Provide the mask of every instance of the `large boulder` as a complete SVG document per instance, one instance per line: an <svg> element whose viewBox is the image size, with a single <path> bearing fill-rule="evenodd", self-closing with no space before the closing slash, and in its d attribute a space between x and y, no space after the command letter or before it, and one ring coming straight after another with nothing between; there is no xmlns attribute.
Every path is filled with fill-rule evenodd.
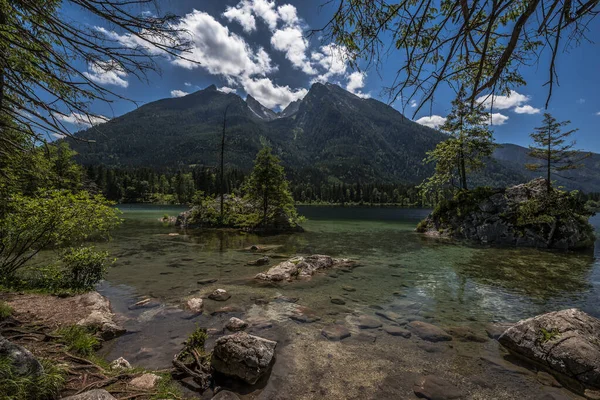
<svg viewBox="0 0 600 400"><path fill-rule="evenodd" d="M569 309L549 313L520 321L503 333L499 338L499 342L511 351L531 359L568 376L591 386L600 387L600 320L576 309Z"/></svg>
<svg viewBox="0 0 600 400"><path fill-rule="evenodd" d="M39 376L44 373L44 369L38 360L34 357L32 353L23 347L8 340L0 335L0 357L10 360L12 366L15 373L21 376L31 375L35 376Z"/></svg>
<svg viewBox="0 0 600 400"><path fill-rule="evenodd" d="M270 281L274 282L281 281L291 281L295 279L307 279L319 271L333 268L354 266L356 262L346 259L336 259L326 255L312 255L310 256L298 256L282 262L272 267L266 272L257 274L255 278L259 280Z"/></svg>
<svg viewBox="0 0 600 400"><path fill-rule="evenodd" d="M80 297L79 302L90 312L88 316L78 321L76 325L86 326L98 331L104 340L109 340L121 335L127 331L115 322L115 315L111 312L110 303L108 299L97 292L91 292L85 294Z"/></svg>
<svg viewBox="0 0 600 400"><path fill-rule="evenodd" d="M434 237L451 237L491 245L562 249L566 250L592 248L595 241L593 228L588 221L590 212L585 208L585 204L572 194L553 189L548 193L545 179L539 178L526 183L503 189L480 188L469 191L461 192L452 200L441 203L417 228L418 231Z"/></svg>
<svg viewBox="0 0 600 400"><path fill-rule="evenodd" d="M236 377L250 384L255 384L268 370L274 360L276 342L242 332L239 332L234 334L222 337L217 340L212 354L211 364L214 370L225 375Z"/></svg>

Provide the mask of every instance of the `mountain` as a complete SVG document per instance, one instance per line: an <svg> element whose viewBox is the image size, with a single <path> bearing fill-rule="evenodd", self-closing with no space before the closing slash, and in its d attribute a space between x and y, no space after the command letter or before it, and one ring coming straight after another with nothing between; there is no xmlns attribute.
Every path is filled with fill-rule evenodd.
<svg viewBox="0 0 600 400"><path fill-rule="evenodd" d="M199 165L214 166L218 165L223 115L227 107L226 142L225 161L227 166L248 171L258 150L265 145L270 145L282 160L290 177L298 182L389 183L418 183L432 173L432 166L423 164L424 154L445 138L445 134L411 121L393 108L377 100L361 98L335 85L315 83L303 99L291 103L280 113L273 112L249 95L245 101L236 94L219 92L214 85L183 97L164 99L146 104L131 112L76 134L82 141L69 139L71 145L78 153L78 160L85 165L101 164L113 167L149 167L160 169ZM473 183L499 186L522 182L534 175L523 167L527 160L526 149L513 145L504 145L495 152L496 161L489 164L485 171L474 178ZM595 155L586 161L589 171L570 172L585 179L576 188L600 191L600 155Z"/></svg>

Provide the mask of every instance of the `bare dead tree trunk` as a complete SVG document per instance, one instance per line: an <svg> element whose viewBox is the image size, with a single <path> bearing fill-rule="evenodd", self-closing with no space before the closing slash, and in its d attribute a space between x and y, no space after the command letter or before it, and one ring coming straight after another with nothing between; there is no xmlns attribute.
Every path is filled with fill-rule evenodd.
<svg viewBox="0 0 600 400"><path fill-rule="evenodd" d="M223 224L224 218L224 158L225 140L226 124L227 112L230 105L227 105L224 112L222 130L221 146L220 167L220 223Z"/></svg>

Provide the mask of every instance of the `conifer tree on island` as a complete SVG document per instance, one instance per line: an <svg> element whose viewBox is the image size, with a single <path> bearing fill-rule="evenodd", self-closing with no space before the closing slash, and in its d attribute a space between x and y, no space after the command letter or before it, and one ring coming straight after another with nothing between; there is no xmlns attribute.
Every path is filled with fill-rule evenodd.
<svg viewBox="0 0 600 400"><path fill-rule="evenodd" d="M427 153L426 163L435 163L435 173L420 186L424 192L432 192L448 186L464 190L468 189L467 174L480 170L485 166L484 159L491 156L496 146L493 141L493 136L488 124L490 116L483 108L481 104L471 107L466 100L466 91L462 86L452 104L452 110L446 121L439 129L449 134L449 138L437 145L435 149Z"/></svg>
<svg viewBox="0 0 600 400"><path fill-rule="evenodd" d="M567 142L567 139L579 129L572 129L564 132L560 129L571 123L568 121L558 122L550 113L545 113L542 126L535 128L535 132L530 134L536 146L530 146L529 156L543 161L541 164L537 163L532 163L526 164L527 169L534 171L545 171L547 188L548 194L552 188L551 179L553 173L560 176L559 172L571 170L581 167L578 163L591 155L588 153L583 153L573 150L576 141Z"/></svg>
<svg viewBox="0 0 600 400"><path fill-rule="evenodd" d="M285 177L284 169L279 158L272 153L272 149L268 147L264 147L257 155L254 164L253 170L244 185L243 189L246 194L246 198L260 209L260 224L265 228L275 221L282 212L293 226L298 222L298 216L294 205L294 201L289 189L289 184Z"/></svg>

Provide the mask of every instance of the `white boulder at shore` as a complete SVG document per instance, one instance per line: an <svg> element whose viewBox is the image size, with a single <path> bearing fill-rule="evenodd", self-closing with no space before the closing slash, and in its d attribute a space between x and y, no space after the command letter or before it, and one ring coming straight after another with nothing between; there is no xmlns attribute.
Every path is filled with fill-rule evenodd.
<svg viewBox="0 0 600 400"><path fill-rule="evenodd" d="M282 262L272 267L265 272L256 275L255 279L274 282L279 281L291 281L295 279L307 279L319 271L333 268L352 267L356 266L356 262L348 259L336 259L326 255L312 255L308 256L298 256Z"/></svg>
<svg viewBox="0 0 600 400"><path fill-rule="evenodd" d="M560 311L552 312L520 321L505 331L498 339L500 343L510 350L531 359L581 382L588 385L600 388L600 320L593 317L577 309L569 309Z"/></svg>

